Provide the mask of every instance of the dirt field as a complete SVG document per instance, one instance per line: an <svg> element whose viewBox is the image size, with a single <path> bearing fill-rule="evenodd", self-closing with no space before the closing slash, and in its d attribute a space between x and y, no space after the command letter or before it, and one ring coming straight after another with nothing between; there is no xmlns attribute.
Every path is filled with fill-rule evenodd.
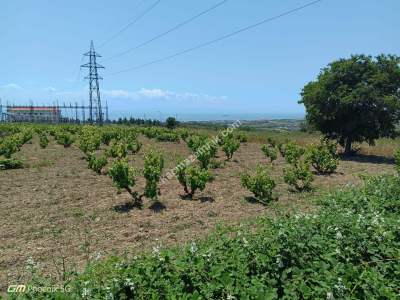
<svg viewBox="0 0 400 300"><path fill-rule="evenodd" d="M81 270L89 262L113 253L120 254L124 253L131 254L148 249L155 245L181 243L204 236L219 223L230 224L267 213L272 217L276 211L306 211L313 208L312 199L316 194L325 192L331 188L359 182L359 174L394 173L392 161L376 154L372 148L365 148L362 155L354 159L341 161L337 173L330 176L317 176L314 184L316 188L313 192L301 194L290 192L282 177L283 160L279 159L275 164L272 174L278 184L276 190L279 200L266 206L248 200L251 194L240 185L240 173L260 163L267 164L258 143L244 143L232 160L223 167L212 171L216 179L192 200L182 198L183 190L175 178L162 186L160 202L155 204L146 199L142 210L130 207L131 196L125 192L119 194L108 176L96 174L88 168L81 151L74 146L66 149L52 141L47 149L40 149L36 136L30 144L26 144L16 156L28 164L25 169L0 171L0 290L4 289L10 283L23 283L28 280L32 269L61 278L64 271ZM140 153L130 157L132 164L138 168L142 167L144 153L152 146L164 151L166 159L166 170L173 168L180 157L185 159L190 153L185 143L158 143L141 137L144 146ZM140 176L134 190L143 191L144 181ZM221 152L218 159L223 161L224 157Z"/></svg>

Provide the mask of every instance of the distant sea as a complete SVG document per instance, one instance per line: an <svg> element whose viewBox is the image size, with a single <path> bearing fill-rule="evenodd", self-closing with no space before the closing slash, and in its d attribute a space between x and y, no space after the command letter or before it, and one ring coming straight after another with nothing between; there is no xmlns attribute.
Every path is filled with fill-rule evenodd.
<svg viewBox="0 0 400 300"><path fill-rule="evenodd" d="M258 120L291 119L295 119L297 120L302 119L306 116L300 113L296 114L297 113L234 113L230 114L212 113L185 113L169 114L161 112L155 113L140 113L128 115L122 113L114 115L110 114L110 118L115 118L124 117L129 118L131 117L136 118L155 119L163 121L168 117L172 116L183 122L192 121L215 121L246 120L251 121Z"/></svg>

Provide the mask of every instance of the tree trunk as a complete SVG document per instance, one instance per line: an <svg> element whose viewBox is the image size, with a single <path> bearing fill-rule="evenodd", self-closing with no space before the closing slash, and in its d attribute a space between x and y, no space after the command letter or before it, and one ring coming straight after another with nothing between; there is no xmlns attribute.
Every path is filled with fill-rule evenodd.
<svg viewBox="0 0 400 300"><path fill-rule="evenodd" d="M352 153L352 140L348 138L347 140L346 138L345 149L344 154L347 155L351 155Z"/></svg>

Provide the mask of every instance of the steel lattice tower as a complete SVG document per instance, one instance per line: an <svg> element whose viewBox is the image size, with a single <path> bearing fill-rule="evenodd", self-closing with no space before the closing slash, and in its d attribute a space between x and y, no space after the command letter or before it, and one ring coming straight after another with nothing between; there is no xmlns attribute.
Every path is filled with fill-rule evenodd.
<svg viewBox="0 0 400 300"><path fill-rule="evenodd" d="M93 41L91 41L90 47L90 51L83 55L89 57L89 62L80 67L89 68L89 75L84 78L89 80L89 119L90 123L93 123L93 109L95 110L96 118L96 123L103 124L103 116L101 100L100 96L99 81L104 79L98 75L98 69L104 69L104 67L97 63L96 58L102 56L95 52L94 47Z"/></svg>

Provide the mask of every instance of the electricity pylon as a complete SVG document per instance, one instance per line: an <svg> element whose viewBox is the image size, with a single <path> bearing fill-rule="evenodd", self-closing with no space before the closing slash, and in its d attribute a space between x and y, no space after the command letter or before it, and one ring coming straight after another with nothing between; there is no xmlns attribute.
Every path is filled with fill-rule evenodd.
<svg viewBox="0 0 400 300"><path fill-rule="evenodd" d="M93 109L95 110L96 118L96 123L103 125L103 116L101 100L100 96L99 81L100 80L104 79L98 75L98 69L104 69L104 67L97 63L96 58L102 56L95 52L94 47L93 41L91 40L90 51L83 55L89 57L89 62L80 66L89 69L89 75L84 78L89 80L89 122L93 124Z"/></svg>

